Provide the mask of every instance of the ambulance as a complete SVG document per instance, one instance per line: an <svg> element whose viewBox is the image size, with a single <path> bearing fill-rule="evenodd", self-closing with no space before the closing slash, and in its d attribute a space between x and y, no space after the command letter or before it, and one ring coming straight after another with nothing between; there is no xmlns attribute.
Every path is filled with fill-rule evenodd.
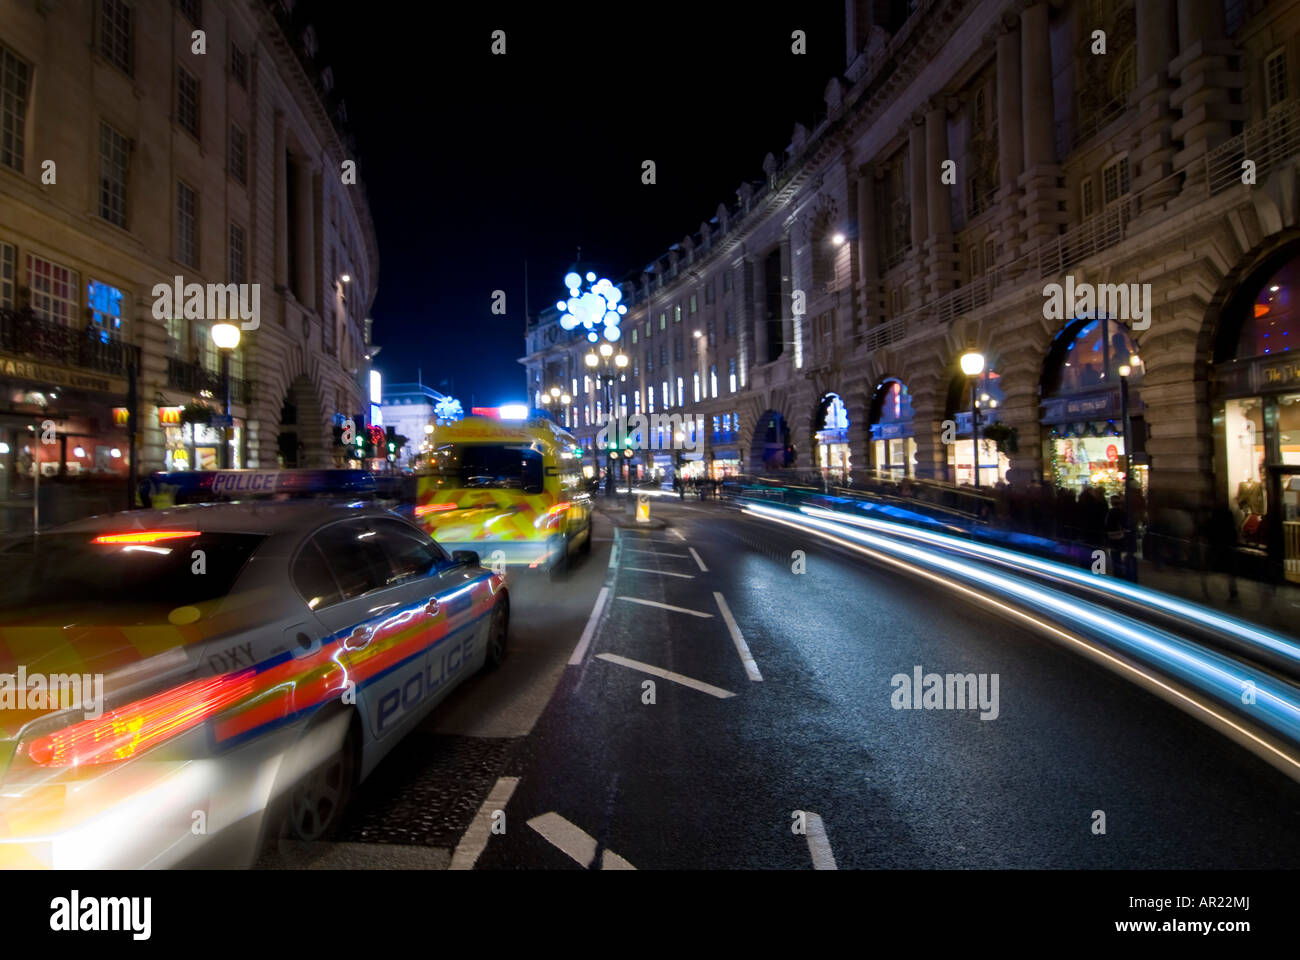
<svg viewBox="0 0 1300 960"><path fill-rule="evenodd" d="M448 551L471 550L478 552L484 564L497 571L509 566L548 570L554 577L564 576L573 555L590 551L592 502L581 473L581 452L574 437L546 418L513 421L471 415L451 424L434 426L425 463L417 475L414 520Z"/></svg>

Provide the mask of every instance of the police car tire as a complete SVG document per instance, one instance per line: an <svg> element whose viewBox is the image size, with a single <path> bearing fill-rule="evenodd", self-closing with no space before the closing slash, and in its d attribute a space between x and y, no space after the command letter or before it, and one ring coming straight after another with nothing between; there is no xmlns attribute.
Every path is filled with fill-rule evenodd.
<svg viewBox="0 0 1300 960"><path fill-rule="evenodd" d="M295 841L310 841L327 840L336 833L350 802L356 782L357 732L354 724L349 723L346 734L337 751L290 789L284 806L282 832L284 838ZM327 818L313 828L300 823L300 802L301 792L309 782L315 782L322 778L326 781L326 787L334 796Z"/></svg>
<svg viewBox="0 0 1300 960"><path fill-rule="evenodd" d="M503 601L498 603L493 612L489 632L482 671L489 672L498 668L503 661L507 653L509 620L508 605Z"/></svg>

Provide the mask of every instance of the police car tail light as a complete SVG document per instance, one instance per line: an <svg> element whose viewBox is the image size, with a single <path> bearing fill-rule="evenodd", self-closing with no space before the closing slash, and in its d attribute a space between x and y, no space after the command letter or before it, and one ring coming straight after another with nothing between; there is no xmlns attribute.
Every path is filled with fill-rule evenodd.
<svg viewBox="0 0 1300 960"><path fill-rule="evenodd" d="M147 544L165 540L195 537L202 535L200 531L180 530L156 530L152 531L135 531L124 533L99 535L90 542L97 544Z"/></svg>
<svg viewBox="0 0 1300 960"><path fill-rule="evenodd" d="M28 757L37 764L54 767L112 763L128 759L194 727L250 695L254 690L256 671L250 670L189 682L35 739L27 745Z"/></svg>

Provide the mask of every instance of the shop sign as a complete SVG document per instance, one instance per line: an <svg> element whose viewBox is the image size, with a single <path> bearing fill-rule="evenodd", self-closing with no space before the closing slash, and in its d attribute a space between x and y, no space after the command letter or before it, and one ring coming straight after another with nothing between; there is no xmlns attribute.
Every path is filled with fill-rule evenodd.
<svg viewBox="0 0 1300 960"><path fill-rule="evenodd" d="M182 422L181 418L183 407L179 406L158 406L158 423L160 427L167 426L179 426Z"/></svg>
<svg viewBox="0 0 1300 960"><path fill-rule="evenodd" d="M127 388L125 381L114 378L93 376L52 365L8 358L0 358L0 376L12 377L34 381L49 385L92 390L107 393L125 393Z"/></svg>
<svg viewBox="0 0 1300 960"><path fill-rule="evenodd" d="M1049 398L1043 404L1044 411L1043 422L1050 423L1084 420L1105 420L1116 416L1120 406L1117 391L1108 391L1103 393L1084 396L1073 396Z"/></svg>
<svg viewBox="0 0 1300 960"><path fill-rule="evenodd" d="M872 440L885 440L909 437L914 435L912 422L893 422L895 423L873 424L871 428Z"/></svg>
<svg viewBox="0 0 1300 960"><path fill-rule="evenodd" d="M738 451L734 449L715 449L713 452L713 460L738 460Z"/></svg>
<svg viewBox="0 0 1300 960"><path fill-rule="evenodd" d="M1260 385L1262 390L1268 391L1291 387L1300 384L1300 358L1289 358L1260 364Z"/></svg>
<svg viewBox="0 0 1300 960"><path fill-rule="evenodd" d="M113 422L115 426L127 426L129 419L129 411L127 407L112 407Z"/></svg>

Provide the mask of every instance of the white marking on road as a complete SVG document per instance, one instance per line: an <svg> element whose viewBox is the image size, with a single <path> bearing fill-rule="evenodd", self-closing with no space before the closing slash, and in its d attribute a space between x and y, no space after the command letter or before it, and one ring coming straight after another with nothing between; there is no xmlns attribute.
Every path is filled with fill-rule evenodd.
<svg viewBox="0 0 1300 960"><path fill-rule="evenodd" d="M632 553L648 554L652 555L686 559L687 555L648 550L641 550L633 548L627 548L627 552Z"/></svg>
<svg viewBox="0 0 1300 960"><path fill-rule="evenodd" d="M568 665L577 665L581 663L590 645L610 591L609 586L603 586L600 590L579 642L568 661Z"/></svg>
<svg viewBox="0 0 1300 960"><path fill-rule="evenodd" d="M462 837L453 854L449 870L468 870L472 869L485 848L491 835L491 823L493 811L504 810L519 782L519 777L502 777L497 780L492 790L481 806L476 816Z"/></svg>
<svg viewBox="0 0 1300 960"><path fill-rule="evenodd" d="M608 568L612 570L616 568L618 563L621 551L621 543L616 539L614 544L611 548L608 566Z"/></svg>
<svg viewBox="0 0 1300 960"><path fill-rule="evenodd" d="M715 591L714 596L741 660L749 677L753 681L761 681L762 677L733 615L722 594Z"/></svg>
<svg viewBox="0 0 1300 960"><path fill-rule="evenodd" d="M694 575L684 574L648 568L630 567L626 567L622 570L629 571L644 572L686 579L694 579Z"/></svg>
<svg viewBox="0 0 1300 960"><path fill-rule="evenodd" d="M824 822L818 814L805 810L807 844L816 870L837 870L838 868L826 834Z"/></svg>
<svg viewBox="0 0 1300 960"><path fill-rule="evenodd" d="M675 612L683 613L703 618L712 618L713 614L689 609L651 600L625 596L619 596L614 599L651 606Z"/></svg>
<svg viewBox="0 0 1300 960"><path fill-rule="evenodd" d="M657 667L614 654L603 653L595 656L601 659L686 686L692 689L720 698L728 698L736 696L733 692Z"/></svg>
<svg viewBox="0 0 1300 960"><path fill-rule="evenodd" d="M687 539L675 528L669 528L669 532L675 536L680 540L684 542Z"/></svg>
<svg viewBox="0 0 1300 960"><path fill-rule="evenodd" d="M580 828L555 812L549 812L529 820L527 824L549 842L585 868L589 868L594 861L598 844L596 840ZM609 850L604 850L602 856L601 869L635 870L636 868L623 858Z"/></svg>
<svg viewBox="0 0 1300 960"><path fill-rule="evenodd" d="M687 547L690 553L697 563L701 571L707 573L708 569L696 551L693 547Z"/></svg>

